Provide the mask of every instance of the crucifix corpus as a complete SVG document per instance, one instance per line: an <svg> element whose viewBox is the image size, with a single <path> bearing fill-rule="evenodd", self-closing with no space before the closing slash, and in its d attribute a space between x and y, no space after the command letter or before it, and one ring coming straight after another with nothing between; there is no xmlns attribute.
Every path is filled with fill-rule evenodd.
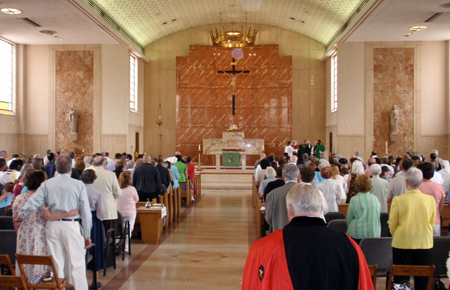
<svg viewBox="0 0 450 290"><path fill-rule="evenodd" d="M249 73L251 72L247 70L241 71L239 71L235 69L236 61L234 57L232 60L231 66L232 64L232 70L230 71L218 71L218 73L222 73L231 78L231 83L230 85L232 89L232 114L235 115L235 98L236 82L236 77L244 73Z"/></svg>

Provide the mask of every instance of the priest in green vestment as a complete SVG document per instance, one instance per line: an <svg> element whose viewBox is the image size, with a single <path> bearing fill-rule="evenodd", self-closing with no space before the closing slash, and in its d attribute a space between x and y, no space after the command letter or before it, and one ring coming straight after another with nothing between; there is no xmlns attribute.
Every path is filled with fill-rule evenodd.
<svg viewBox="0 0 450 290"><path fill-rule="evenodd" d="M319 159L320 159L320 153L325 151L325 147L322 143L321 140L317 140L315 143L314 150L314 156Z"/></svg>

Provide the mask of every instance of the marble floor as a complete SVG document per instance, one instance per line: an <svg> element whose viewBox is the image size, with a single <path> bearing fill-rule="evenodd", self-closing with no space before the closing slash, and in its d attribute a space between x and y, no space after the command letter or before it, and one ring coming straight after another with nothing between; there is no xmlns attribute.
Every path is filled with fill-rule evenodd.
<svg viewBox="0 0 450 290"><path fill-rule="evenodd" d="M198 289L240 289L245 262L251 243L256 240L256 222L251 197L251 175L243 172L231 174L217 173L209 170L202 175L202 197L190 208L183 207L183 213L177 222L164 231L160 243L155 245L142 244L138 239L132 240L131 256L126 256L124 262L117 256L117 269L108 268L106 276L100 275L99 279L104 286L100 290L113 289ZM386 278L377 278L377 290L385 289ZM444 283L448 287L448 279L443 279Z"/></svg>
<svg viewBox="0 0 450 290"><path fill-rule="evenodd" d="M243 269L250 245L256 239L255 224L251 196L251 174L203 174L202 179L202 197L189 210L183 207L184 211L178 223L165 231L159 245L145 245L136 240L132 245L132 255L126 257L123 262L117 257L117 269L108 268L106 277L100 276L100 280L104 286L100 289L164 289L240 289Z"/></svg>

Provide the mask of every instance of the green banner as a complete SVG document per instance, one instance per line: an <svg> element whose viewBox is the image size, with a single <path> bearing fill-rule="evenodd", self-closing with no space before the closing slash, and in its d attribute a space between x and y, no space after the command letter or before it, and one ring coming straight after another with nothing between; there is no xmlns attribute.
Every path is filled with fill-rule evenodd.
<svg viewBox="0 0 450 290"><path fill-rule="evenodd" d="M239 167L240 155L240 153L238 152L223 152L222 155L222 166L237 167Z"/></svg>

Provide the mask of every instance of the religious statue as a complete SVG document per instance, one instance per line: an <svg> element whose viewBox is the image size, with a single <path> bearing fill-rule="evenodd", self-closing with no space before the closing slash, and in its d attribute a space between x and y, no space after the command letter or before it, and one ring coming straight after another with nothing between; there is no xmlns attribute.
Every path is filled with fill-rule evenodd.
<svg viewBox="0 0 450 290"><path fill-rule="evenodd" d="M236 80L237 76L238 76L244 73L244 71L241 72L237 74L233 73L229 74L225 71L223 71L224 74L230 77L231 81L231 84L230 85L232 89L233 95L235 95L236 85Z"/></svg>
<svg viewBox="0 0 450 290"><path fill-rule="evenodd" d="M396 105L394 105L393 108L390 113L390 124L391 134L397 134L398 132L399 116L399 112L396 107Z"/></svg>
<svg viewBox="0 0 450 290"><path fill-rule="evenodd" d="M69 120L71 131L71 133L77 133L77 123L78 115L74 106L73 106L69 114Z"/></svg>

